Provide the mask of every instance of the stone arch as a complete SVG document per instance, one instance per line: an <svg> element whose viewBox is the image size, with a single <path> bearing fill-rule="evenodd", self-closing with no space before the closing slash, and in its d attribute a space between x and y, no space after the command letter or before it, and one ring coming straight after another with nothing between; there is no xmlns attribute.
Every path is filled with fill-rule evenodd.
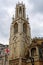
<svg viewBox="0 0 43 65"><path fill-rule="evenodd" d="M31 56L35 56L36 54L36 48L32 48L31 51Z"/></svg>
<svg viewBox="0 0 43 65"><path fill-rule="evenodd" d="M17 33L18 31L18 26L17 21L14 25L14 33Z"/></svg>
<svg viewBox="0 0 43 65"><path fill-rule="evenodd" d="M23 23L23 32L26 33L27 31L27 24L25 23Z"/></svg>

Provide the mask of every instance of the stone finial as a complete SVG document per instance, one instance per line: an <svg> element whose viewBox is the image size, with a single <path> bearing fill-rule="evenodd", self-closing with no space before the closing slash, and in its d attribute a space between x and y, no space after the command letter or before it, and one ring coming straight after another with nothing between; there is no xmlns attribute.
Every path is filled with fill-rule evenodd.
<svg viewBox="0 0 43 65"><path fill-rule="evenodd" d="M14 20L14 16L13 14L12 20Z"/></svg>
<svg viewBox="0 0 43 65"><path fill-rule="evenodd" d="M27 20L29 20L28 15L27 16Z"/></svg>

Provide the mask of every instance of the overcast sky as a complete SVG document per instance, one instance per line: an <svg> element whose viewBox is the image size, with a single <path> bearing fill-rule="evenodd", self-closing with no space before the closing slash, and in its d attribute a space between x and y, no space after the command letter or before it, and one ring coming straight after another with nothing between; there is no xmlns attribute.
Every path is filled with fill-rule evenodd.
<svg viewBox="0 0 43 65"><path fill-rule="evenodd" d="M29 19L29 21L31 29L31 37L43 37L43 0L24 0L25 1L22 0L0 0L0 43L5 44L9 44L9 40L10 30L10 25L12 21L12 17L14 13L15 15L15 9L16 5L18 2L22 2L23 1L24 5L25 3L26 11L26 15L28 15Z"/></svg>

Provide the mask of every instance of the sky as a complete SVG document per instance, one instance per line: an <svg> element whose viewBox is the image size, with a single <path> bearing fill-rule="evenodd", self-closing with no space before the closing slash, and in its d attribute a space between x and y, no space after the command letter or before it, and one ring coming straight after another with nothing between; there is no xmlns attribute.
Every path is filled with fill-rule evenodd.
<svg viewBox="0 0 43 65"><path fill-rule="evenodd" d="M10 31L10 27L12 20L13 13L15 16L15 11L16 5L18 2L22 3L22 1L25 5L26 11L26 17L28 14L29 20L29 21L31 29L31 35L32 39L34 37L43 37L43 0L0 0L0 43L5 44L9 44Z"/></svg>

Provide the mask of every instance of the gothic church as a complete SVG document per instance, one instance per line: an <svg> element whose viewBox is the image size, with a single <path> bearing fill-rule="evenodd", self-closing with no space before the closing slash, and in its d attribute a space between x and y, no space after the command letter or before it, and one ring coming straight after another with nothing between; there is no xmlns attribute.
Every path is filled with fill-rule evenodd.
<svg viewBox="0 0 43 65"><path fill-rule="evenodd" d="M17 5L16 3L15 17L15 19L13 15L11 26L10 29L10 33L9 46L10 51L9 58L9 65L43 65L43 56L42 58L39 56L42 56L40 51L42 47L42 51L43 49L43 44L41 45L42 44L38 44L38 42L39 40L37 39L32 40L31 37L31 30L28 18L26 18L26 16L25 5L22 3L18 3ZM43 40L41 41L40 39L41 42L43 42ZM40 49L39 50L39 48L40 48ZM39 53L40 53L40 54L39 55Z"/></svg>

